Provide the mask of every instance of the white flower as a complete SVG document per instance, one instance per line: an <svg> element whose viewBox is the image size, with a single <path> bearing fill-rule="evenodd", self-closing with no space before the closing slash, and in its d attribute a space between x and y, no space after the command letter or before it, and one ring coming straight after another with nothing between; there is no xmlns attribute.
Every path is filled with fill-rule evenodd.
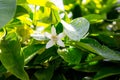
<svg viewBox="0 0 120 80"><path fill-rule="evenodd" d="M46 40L46 39L45 35L41 33L44 29L44 27L37 27L37 28L33 33L32 35L31 33L31 37L32 37L37 40Z"/></svg>
<svg viewBox="0 0 120 80"><path fill-rule="evenodd" d="M61 33L57 35L56 30L53 25L51 29L51 34L46 32L45 35L46 37L50 39L46 45L46 48L49 48L56 44L62 47L66 47L65 46L61 39L66 35L63 33Z"/></svg>

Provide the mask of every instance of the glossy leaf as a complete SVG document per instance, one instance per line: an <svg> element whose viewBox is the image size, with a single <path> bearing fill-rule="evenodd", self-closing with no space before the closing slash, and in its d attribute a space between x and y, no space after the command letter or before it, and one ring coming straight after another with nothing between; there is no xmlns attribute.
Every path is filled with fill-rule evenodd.
<svg viewBox="0 0 120 80"><path fill-rule="evenodd" d="M0 0L0 29L2 27L12 19L15 13L16 7L16 0Z"/></svg>
<svg viewBox="0 0 120 80"><path fill-rule="evenodd" d="M45 47L44 45L37 44L39 45L31 45L24 48L23 51L24 56L25 60L25 64L28 63L32 58L33 60L33 58L37 53L41 54L43 51L44 53Z"/></svg>
<svg viewBox="0 0 120 80"><path fill-rule="evenodd" d="M96 40L90 39L85 39L83 40L79 43L77 44L80 46L84 48L85 48L85 49L98 54L99 55L107 59L112 60L120 60L120 53L118 53L111 49L103 45L99 44Z"/></svg>
<svg viewBox="0 0 120 80"><path fill-rule="evenodd" d="M104 68L103 68L99 71L97 73L94 77L94 80L99 80L106 77L118 74L120 74L120 68L116 66L112 67L112 66Z"/></svg>
<svg viewBox="0 0 120 80"><path fill-rule="evenodd" d="M89 27L89 23L86 19L81 17L82 18L77 18L71 21L71 23L69 24L64 21L61 21L61 22L63 25L64 26L64 30L67 36L72 40L78 41L83 38L88 31Z"/></svg>
<svg viewBox="0 0 120 80"><path fill-rule="evenodd" d="M67 49L61 49L63 50L58 49L58 53L61 57L62 58L67 62L70 64L79 64L81 60L82 56L82 54L79 49L75 48L69 48Z"/></svg>
<svg viewBox="0 0 120 80"><path fill-rule="evenodd" d="M0 51L1 49L0 55L0 59L5 68L17 77L21 79L22 80L29 80L28 76L24 69L24 58L22 54L20 53L21 49L20 43L19 42L16 37L16 34L14 33L12 34L11 34L5 37L4 38L0 43ZM11 38L12 37L14 38Z"/></svg>

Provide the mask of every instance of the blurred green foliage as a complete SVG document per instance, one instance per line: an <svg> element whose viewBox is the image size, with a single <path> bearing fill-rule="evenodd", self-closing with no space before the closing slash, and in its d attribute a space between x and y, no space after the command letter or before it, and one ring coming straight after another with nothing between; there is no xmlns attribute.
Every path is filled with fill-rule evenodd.
<svg viewBox="0 0 120 80"><path fill-rule="evenodd" d="M0 80L20 80L18 79L25 80L120 80L120 22L120 1L114 0L57 0L0 0L0 39ZM44 32L50 32L51 26L55 26L57 34L62 33L60 32L65 32L66 35L64 39L61 40L65 43L65 47L61 47L56 45L48 49L45 48L46 44L49 40L44 37ZM32 36L30 35L36 33Z"/></svg>

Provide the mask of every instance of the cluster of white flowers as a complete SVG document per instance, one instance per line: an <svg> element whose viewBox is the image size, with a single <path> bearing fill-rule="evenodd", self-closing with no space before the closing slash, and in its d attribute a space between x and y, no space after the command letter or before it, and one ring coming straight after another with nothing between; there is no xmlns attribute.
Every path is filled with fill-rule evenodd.
<svg viewBox="0 0 120 80"><path fill-rule="evenodd" d="M52 26L51 31L51 33L45 32L44 36L48 38L49 39L51 39L47 42L46 46L46 50L47 49L53 46L53 45L57 45L56 44L62 47L65 47L64 42L62 40L63 37L64 39L65 35L63 32L58 34L57 36L56 30L54 26ZM37 34L36 36L36 33L34 33L31 35L34 39L39 40L41 40L41 34ZM43 40L43 35L42 38Z"/></svg>

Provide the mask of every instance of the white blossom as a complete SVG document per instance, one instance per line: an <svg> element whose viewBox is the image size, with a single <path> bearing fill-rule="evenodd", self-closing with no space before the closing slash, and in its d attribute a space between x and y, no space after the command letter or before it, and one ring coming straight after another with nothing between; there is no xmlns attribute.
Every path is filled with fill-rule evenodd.
<svg viewBox="0 0 120 80"><path fill-rule="evenodd" d="M49 48L56 44L62 47L65 47L64 42L63 44L62 38L66 35L63 33L61 33L57 35L56 30L53 25L51 29L51 34L47 32L45 34L46 37L50 39L46 45L46 48Z"/></svg>
<svg viewBox="0 0 120 80"><path fill-rule="evenodd" d="M44 27L37 27L37 29L31 34L31 38L32 37L37 40L46 40L45 35L42 33L41 33L44 29Z"/></svg>

